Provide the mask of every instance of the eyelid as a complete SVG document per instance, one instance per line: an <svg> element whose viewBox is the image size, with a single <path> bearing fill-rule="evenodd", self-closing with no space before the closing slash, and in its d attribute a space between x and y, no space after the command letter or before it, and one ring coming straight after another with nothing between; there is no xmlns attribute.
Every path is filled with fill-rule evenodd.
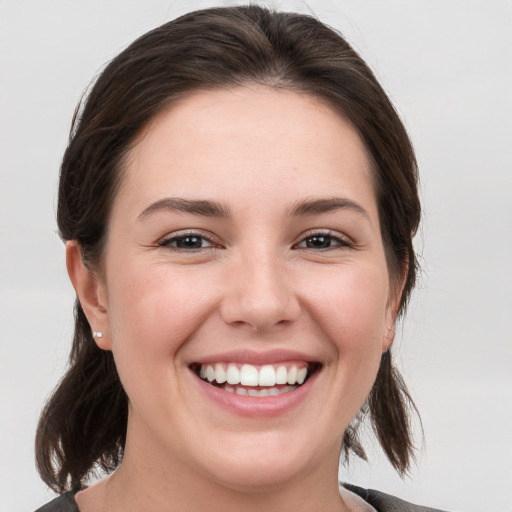
<svg viewBox="0 0 512 512"><path fill-rule="evenodd" d="M213 235L211 233L203 231L199 229L186 229L174 232L173 232L164 236L157 242L157 246L162 247L168 247L172 248L177 251L187 252L191 252L211 249L220 247L220 245ZM191 237L194 236L201 238L207 241L212 246L197 248L199 249L184 249L176 247L171 247L171 242L181 238Z"/></svg>
<svg viewBox="0 0 512 512"><path fill-rule="evenodd" d="M297 247L298 245L302 243L306 240L311 237L320 235L329 236L334 240L340 241L340 244L323 250L335 249L340 247L343 248L349 248L354 247L355 243L351 238L344 234L339 232L328 229L323 229L312 229L305 232L301 234L297 242L293 244L293 248Z"/></svg>
<svg viewBox="0 0 512 512"><path fill-rule="evenodd" d="M199 229L184 229L166 235L159 240L156 245L160 247L169 247L174 249L175 251L190 252L213 249L214 248L222 248L221 244L217 241L215 236L212 233L203 231ZM334 230L321 229L311 229L301 234L297 241L293 244L292 248L296 248L310 237L319 236L329 236L332 240L340 242L338 244L323 250L352 247L356 244L352 241L348 236ZM211 245L207 247L203 247L195 249L185 249L171 246L172 242L178 239L187 237L188 236L195 236L204 239Z"/></svg>

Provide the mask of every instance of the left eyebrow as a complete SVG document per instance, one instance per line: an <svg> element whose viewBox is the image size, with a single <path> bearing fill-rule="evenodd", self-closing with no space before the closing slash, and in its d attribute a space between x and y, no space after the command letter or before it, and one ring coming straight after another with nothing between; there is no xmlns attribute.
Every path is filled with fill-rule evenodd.
<svg viewBox="0 0 512 512"><path fill-rule="evenodd" d="M290 210L290 216L294 217L299 216L316 215L331 212L342 209L348 209L364 216L370 221L370 217L367 211L362 206L350 199L341 197L329 198L305 199L294 204Z"/></svg>

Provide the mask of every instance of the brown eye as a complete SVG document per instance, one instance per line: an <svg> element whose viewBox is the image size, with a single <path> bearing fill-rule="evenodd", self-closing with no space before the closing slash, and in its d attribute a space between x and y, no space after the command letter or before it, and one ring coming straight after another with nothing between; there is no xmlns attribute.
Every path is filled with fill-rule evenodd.
<svg viewBox="0 0 512 512"><path fill-rule="evenodd" d="M204 236L197 234L184 234L186 235L174 236L163 241L158 245L165 247L174 248L183 251L193 251L213 247L214 244Z"/></svg>
<svg viewBox="0 0 512 512"><path fill-rule="evenodd" d="M351 242L339 236L335 236L329 233L316 233L318 234L313 234L306 237L295 247L300 248L304 248L312 250L327 250L331 249L351 247L352 246Z"/></svg>
<svg viewBox="0 0 512 512"><path fill-rule="evenodd" d="M196 236L185 236L187 237L176 238L175 241L176 247L183 249L198 249L203 247L203 238Z"/></svg>
<svg viewBox="0 0 512 512"><path fill-rule="evenodd" d="M310 237L305 240L306 247L312 249L325 249L331 247L332 243L332 239L330 235L316 235Z"/></svg>

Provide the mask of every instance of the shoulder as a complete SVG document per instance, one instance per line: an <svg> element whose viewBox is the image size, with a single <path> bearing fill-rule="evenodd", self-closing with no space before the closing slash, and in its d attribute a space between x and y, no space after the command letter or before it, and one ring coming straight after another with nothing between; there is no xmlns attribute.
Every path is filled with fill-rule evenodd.
<svg viewBox="0 0 512 512"><path fill-rule="evenodd" d="M390 495L371 489L365 489L349 484L342 484L345 488L359 496L375 508L379 512L443 512L439 510L412 504ZM68 492L56 498L50 502L36 510L35 512L79 512L74 496L75 492Z"/></svg>
<svg viewBox="0 0 512 512"><path fill-rule="evenodd" d="M75 491L71 491L61 495L48 503L37 509L35 512L79 512L78 507L74 498Z"/></svg>
<svg viewBox="0 0 512 512"><path fill-rule="evenodd" d="M365 489L349 484L343 483L343 487L344 487L362 498L379 512L442 512L440 510L413 504L382 492L370 489Z"/></svg>

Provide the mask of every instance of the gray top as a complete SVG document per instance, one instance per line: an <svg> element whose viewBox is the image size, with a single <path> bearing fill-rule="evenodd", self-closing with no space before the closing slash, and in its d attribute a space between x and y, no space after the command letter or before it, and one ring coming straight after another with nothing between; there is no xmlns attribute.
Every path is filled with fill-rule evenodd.
<svg viewBox="0 0 512 512"><path fill-rule="evenodd" d="M443 512L439 510L412 504L387 494L374 490L362 488L348 484L343 484L344 487L362 498L379 512ZM35 511L36 512L79 512L74 496L78 490L63 494Z"/></svg>

